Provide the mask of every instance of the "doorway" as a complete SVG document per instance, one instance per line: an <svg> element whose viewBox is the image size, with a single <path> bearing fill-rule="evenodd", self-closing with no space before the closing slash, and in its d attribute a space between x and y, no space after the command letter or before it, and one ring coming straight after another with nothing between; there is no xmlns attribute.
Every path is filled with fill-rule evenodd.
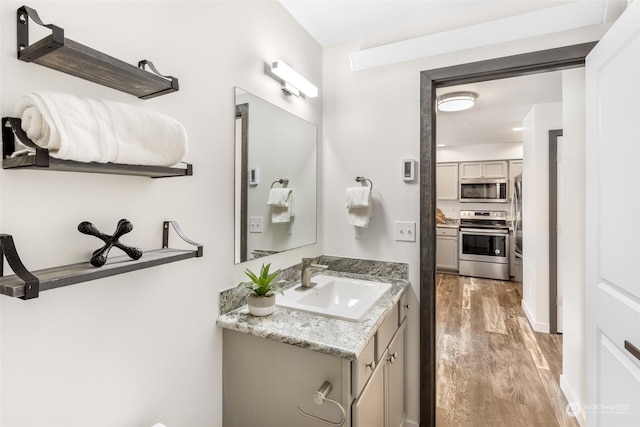
<svg viewBox="0 0 640 427"><path fill-rule="evenodd" d="M542 51L468 64L425 71L421 72L421 115L420 194L420 322L420 426L435 426L436 414L436 342L435 338L436 326L436 270L435 266L436 210L435 176L436 172L435 115L436 88L557 70L561 70L583 66L585 57L594 46L596 42Z"/></svg>

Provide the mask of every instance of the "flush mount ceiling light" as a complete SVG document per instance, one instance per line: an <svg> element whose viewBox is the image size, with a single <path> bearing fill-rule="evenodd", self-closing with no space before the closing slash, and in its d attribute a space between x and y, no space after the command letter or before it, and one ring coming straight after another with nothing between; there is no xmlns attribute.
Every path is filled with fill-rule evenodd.
<svg viewBox="0 0 640 427"><path fill-rule="evenodd" d="M465 110L473 107L474 103L478 96L476 93L470 92L454 92L437 97L437 106L438 110L446 112L452 112Z"/></svg>
<svg viewBox="0 0 640 427"><path fill-rule="evenodd" d="M271 71L282 80L282 90L288 95L292 94L298 96L298 91L311 98L319 96L317 87L304 78L284 62L281 60L275 60L271 66Z"/></svg>

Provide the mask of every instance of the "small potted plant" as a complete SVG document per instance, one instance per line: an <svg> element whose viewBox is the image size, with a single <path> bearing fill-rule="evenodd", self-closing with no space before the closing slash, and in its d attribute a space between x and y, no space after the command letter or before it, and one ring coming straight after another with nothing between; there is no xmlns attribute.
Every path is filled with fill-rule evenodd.
<svg viewBox="0 0 640 427"><path fill-rule="evenodd" d="M255 316L266 316L271 314L275 308L275 301L276 297L275 292L283 293L280 283L285 282L284 280L274 282L274 280L280 272L280 269L270 274L269 271L271 264L262 265L259 277L248 269L245 270L245 273L252 281L240 283L237 288L241 292L249 292L247 302L250 313Z"/></svg>

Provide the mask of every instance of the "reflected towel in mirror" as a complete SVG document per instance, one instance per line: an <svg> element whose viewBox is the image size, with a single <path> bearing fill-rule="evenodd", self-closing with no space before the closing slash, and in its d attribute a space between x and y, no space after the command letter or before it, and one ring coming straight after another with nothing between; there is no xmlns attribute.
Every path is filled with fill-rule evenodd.
<svg viewBox="0 0 640 427"><path fill-rule="evenodd" d="M272 216L271 217L272 223L288 223L294 215L293 210L294 201L292 189L286 188L272 188L269 193L267 205L271 207Z"/></svg>

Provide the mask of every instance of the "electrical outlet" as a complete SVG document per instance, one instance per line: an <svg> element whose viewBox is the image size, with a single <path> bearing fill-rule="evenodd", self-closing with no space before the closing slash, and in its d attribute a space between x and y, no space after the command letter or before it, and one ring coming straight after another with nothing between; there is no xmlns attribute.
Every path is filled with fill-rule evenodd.
<svg viewBox="0 0 640 427"><path fill-rule="evenodd" d="M416 225L415 221L395 221L395 241L405 241L416 242Z"/></svg>
<svg viewBox="0 0 640 427"><path fill-rule="evenodd" d="M250 217L249 226L249 232L252 233L262 233L263 231L263 217Z"/></svg>

